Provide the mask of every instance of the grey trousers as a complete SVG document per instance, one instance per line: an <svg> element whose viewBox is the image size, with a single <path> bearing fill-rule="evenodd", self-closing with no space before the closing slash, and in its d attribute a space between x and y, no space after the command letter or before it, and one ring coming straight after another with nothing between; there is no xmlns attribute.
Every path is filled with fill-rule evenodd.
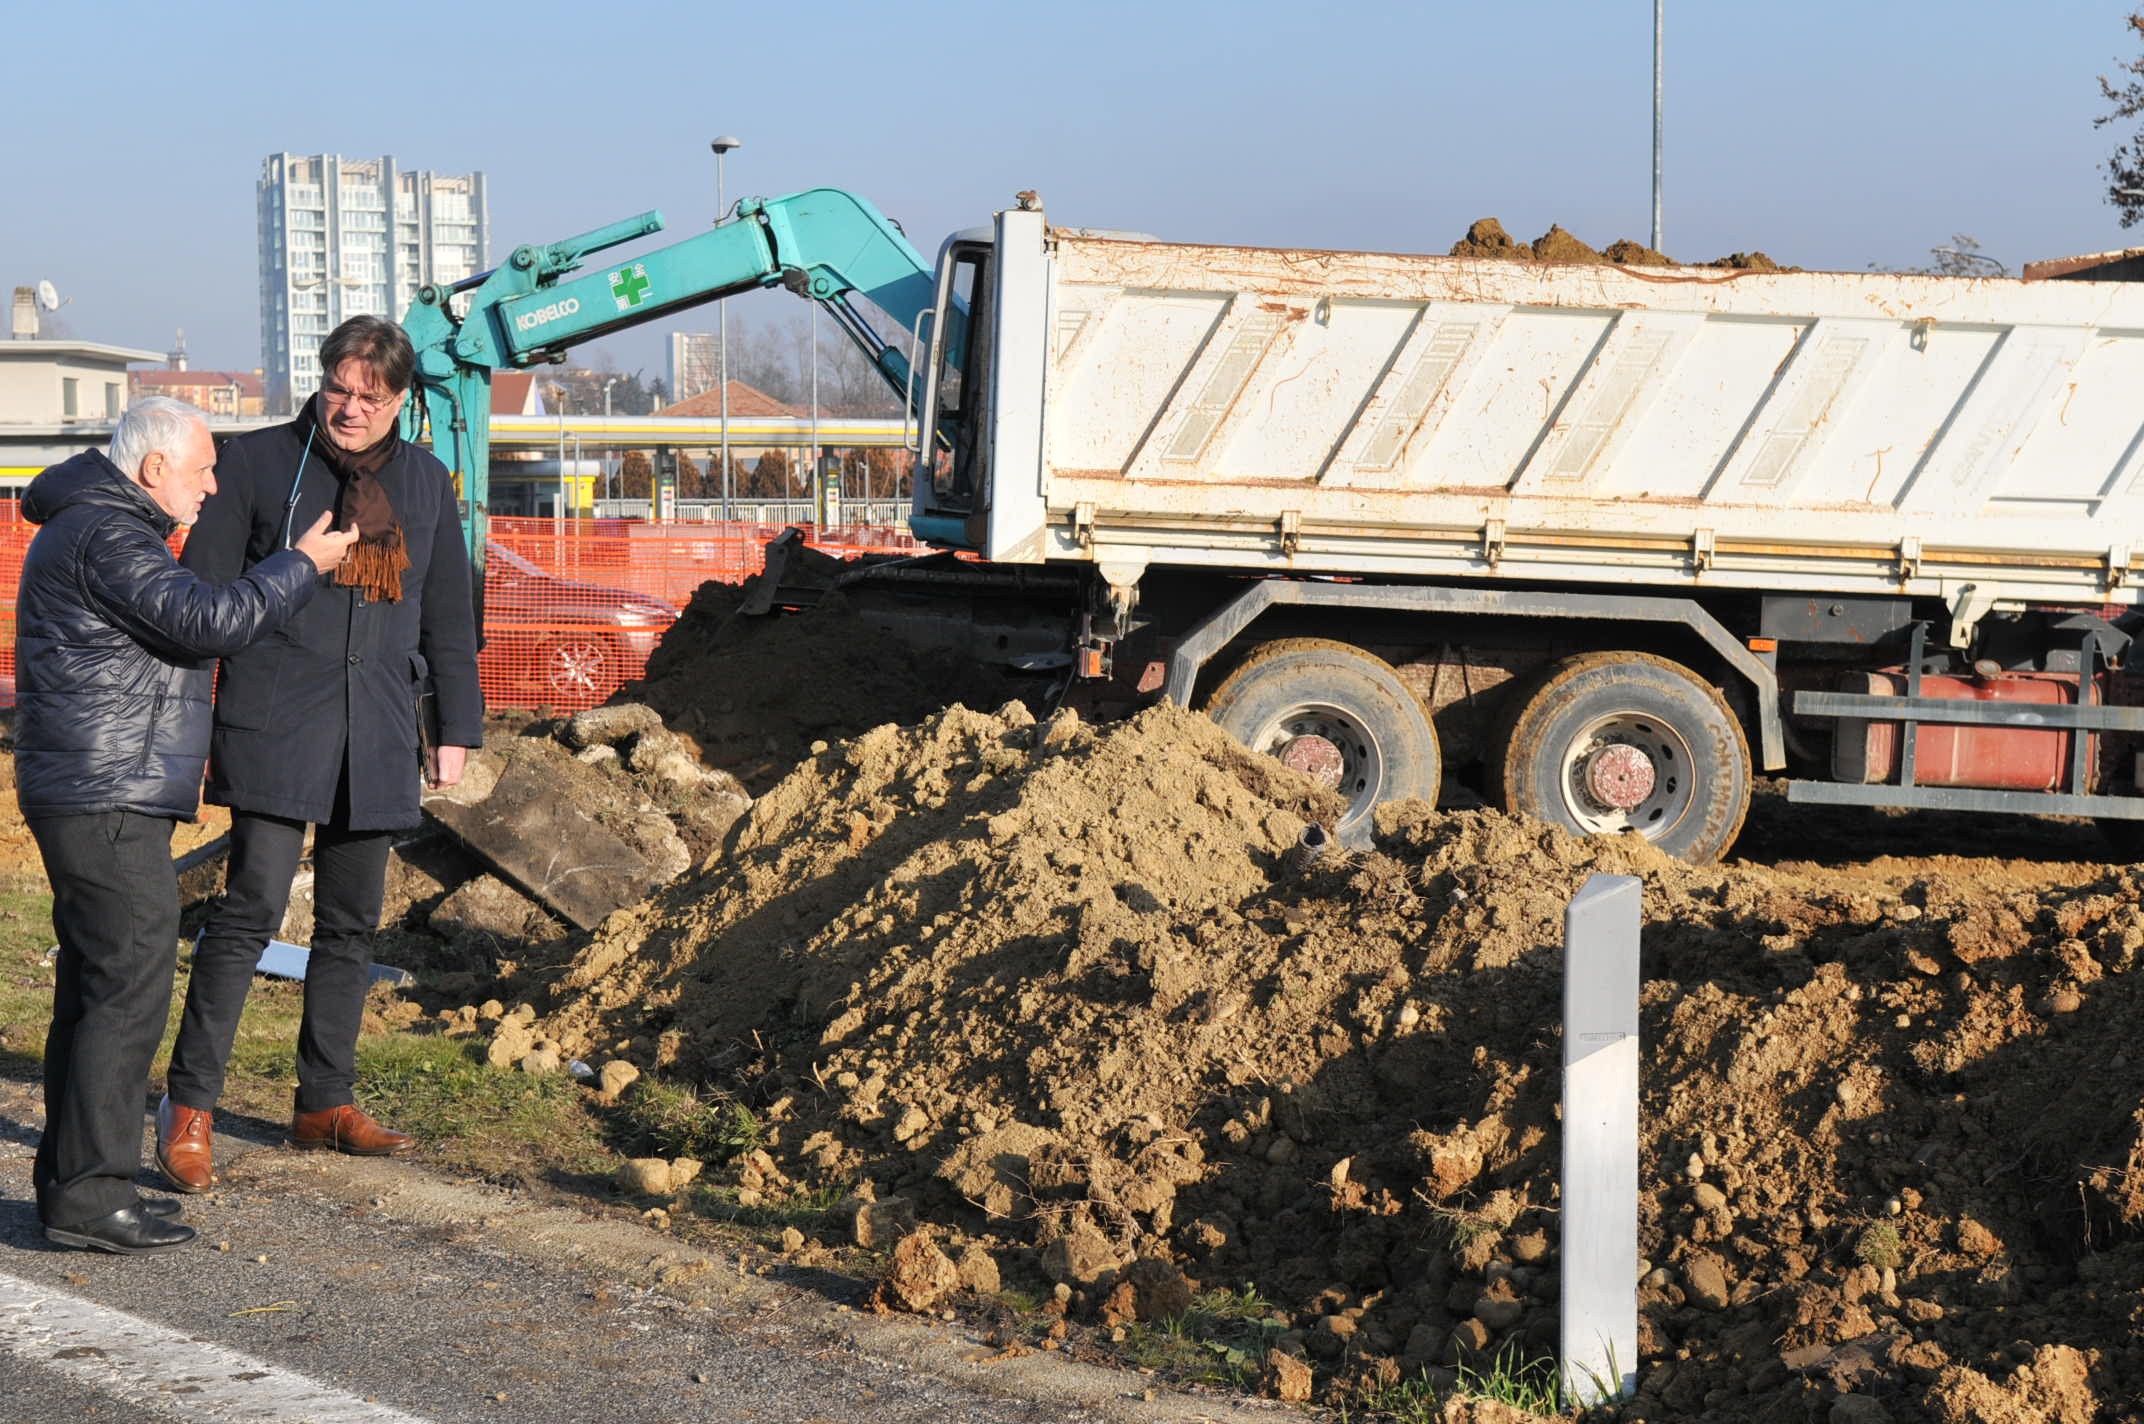
<svg viewBox="0 0 2144 1424"><path fill-rule="evenodd" d="M44 1081L46 1124L32 1167L40 1218L46 1226L71 1227L136 1203L148 1073L168 1015L174 979L180 906L170 849L173 820L122 811L38 818L30 822L53 890L53 924L59 942L52 1020L46 1043Z"/></svg>

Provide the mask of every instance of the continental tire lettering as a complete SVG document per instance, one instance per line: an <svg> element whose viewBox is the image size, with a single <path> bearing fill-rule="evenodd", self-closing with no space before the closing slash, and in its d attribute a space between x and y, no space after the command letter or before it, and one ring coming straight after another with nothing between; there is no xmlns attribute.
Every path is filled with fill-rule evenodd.
<svg viewBox="0 0 2144 1424"><path fill-rule="evenodd" d="M517 330L527 331L579 312L581 304L577 298L567 298L515 316L514 323Z"/></svg>

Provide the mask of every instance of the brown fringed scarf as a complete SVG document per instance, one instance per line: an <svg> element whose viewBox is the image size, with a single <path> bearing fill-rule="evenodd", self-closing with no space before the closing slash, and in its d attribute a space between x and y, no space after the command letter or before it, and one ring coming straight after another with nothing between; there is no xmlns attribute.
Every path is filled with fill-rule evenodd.
<svg viewBox="0 0 2144 1424"><path fill-rule="evenodd" d="M392 427L382 439L361 451L347 452L334 445L322 428L313 442L313 449L341 482L334 527L340 531L355 524L361 537L333 574L336 584L359 589L367 598L381 602L399 602L402 596L401 575L412 566L392 504L377 476L399 449L400 434ZM313 402L306 407L307 418L317 424L319 415Z"/></svg>

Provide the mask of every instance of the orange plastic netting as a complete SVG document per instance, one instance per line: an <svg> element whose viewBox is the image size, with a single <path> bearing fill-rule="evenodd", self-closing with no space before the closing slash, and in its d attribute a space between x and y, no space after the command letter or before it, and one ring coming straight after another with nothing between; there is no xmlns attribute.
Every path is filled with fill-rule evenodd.
<svg viewBox="0 0 2144 1424"><path fill-rule="evenodd" d="M763 567L764 547L784 526L713 522L657 524L631 520L572 520L496 517L490 521L480 675L487 705L576 710L601 703L622 684L642 674L648 656L696 588L710 580L739 583ZM0 503L0 634L0 705L12 705L14 692L14 602L25 552L36 530L12 503ZM807 544L840 558L875 552L917 553L924 547L901 529L857 526L821 529L801 525Z"/></svg>

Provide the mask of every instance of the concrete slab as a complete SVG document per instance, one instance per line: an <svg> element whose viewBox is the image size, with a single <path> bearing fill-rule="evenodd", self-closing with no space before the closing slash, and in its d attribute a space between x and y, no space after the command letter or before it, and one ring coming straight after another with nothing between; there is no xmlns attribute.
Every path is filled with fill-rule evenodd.
<svg viewBox="0 0 2144 1424"><path fill-rule="evenodd" d="M438 797L426 797L425 812L518 888L579 929L592 930L613 911L646 898L661 881L644 856L578 806L561 799L533 765L516 760L507 766L488 795L469 803Z"/></svg>

